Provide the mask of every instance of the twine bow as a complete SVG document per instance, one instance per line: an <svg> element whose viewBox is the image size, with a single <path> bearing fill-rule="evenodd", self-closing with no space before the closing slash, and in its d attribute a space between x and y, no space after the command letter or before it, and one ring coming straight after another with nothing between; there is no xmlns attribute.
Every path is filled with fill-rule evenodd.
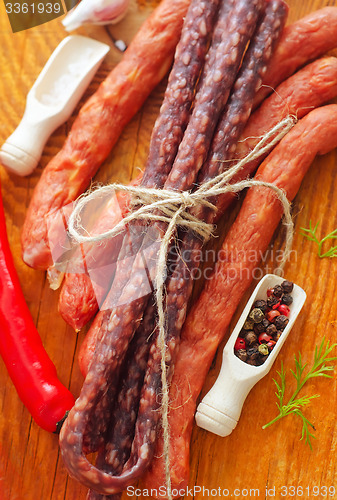
<svg viewBox="0 0 337 500"><path fill-rule="evenodd" d="M249 154L223 173L206 182L192 192L179 192L170 190L128 186L120 184L113 184L101 187L79 198L69 219L68 230L71 236L79 243L88 243L110 239L123 232L127 224L137 220L166 222L167 228L160 244L155 278L156 300L158 315L158 340L161 353L162 411L162 420L166 484L168 500L172 500L169 455L169 426L168 422L169 394L165 360L166 354L164 296L167 258L172 239L178 226L184 227L195 232L206 242L213 234L214 226L199 219L190 212L191 208L202 205L216 211L216 207L209 199L227 193L237 193L248 187L261 186L273 190L283 206L284 216L284 223L287 233L284 254L278 270L282 270L289 256L293 240L294 227L291 215L291 206L284 191L273 184L258 180L244 180L233 184L229 184L233 178L244 166L269 152L291 129L297 122L296 116L288 116L274 127L263 137ZM96 235L87 235L81 234L81 213L88 203L103 195L111 195L117 191L124 191L131 195L132 205L137 208L123 219L113 228L103 233Z"/></svg>

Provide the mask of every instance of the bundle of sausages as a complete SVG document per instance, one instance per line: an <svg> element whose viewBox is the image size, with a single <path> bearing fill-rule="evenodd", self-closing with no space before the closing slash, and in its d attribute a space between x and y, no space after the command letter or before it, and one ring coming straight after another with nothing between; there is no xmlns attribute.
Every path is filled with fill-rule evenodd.
<svg viewBox="0 0 337 500"><path fill-rule="evenodd" d="M272 62L263 80L264 85L259 91L254 102L255 108L271 90L309 60L314 59L337 45L337 16L335 8L326 8L314 13L286 28ZM90 278L84 273L79 274L71 273L66 275L59 301L59 310L62 316L75 330L79 330L96 314L101 297L106 295L108 286L102 290L93 289ZM288 103L280 98L278 102L278 107L284 107L284 115L287 111L301 117L313 107L317 107L335 96L333 85L335 81L332 67L328 65L323 68L316 66L311 69L308 80L305 80L305 74L299 77L299 81L289 82L290 98L295 99L293 103ZM260 114L256 114L256 119L250 120L251 125L243 135L242 140L246 137L263 135L274 123L272 115L265 114L265 127L255 128L261 119ZM100 224L97 233L112 226L118 212L112 203L107 209L106 224ZM244 156L253 145L252 141L239 141L239 150L240 156ZM106 260L100 258L100 254L95 250L94 266L105 264ZM109 258L111 263L118 248L116 241L110 248L113 252ZM89 269L91 256L86 254L86 262ZM296 102L297 95L299 103Z"/></svg>
<svg viewBox="0 0 337 500"><path fill-rule="evenodd" d="M188 9L160 114L152 134L149 157L141 181L142 186L184 191L213 178L225 169L235 155L244 156L258 138L290 112L300 117L337 95L337 64L333 57L314 62L280 85L250 118L251 111L266 97L262 82L274 87L305 63L337 45L337 9L327 8L285 29L278 47L274 52L286 19L287 8L283 0L207 0L192 0ZM101 291L107 297L90 330L81 355L81 369L86 375L82 391L62 430L60 442L63 459L71 475L91 489L89 498L96 499L119 493L148 470L145 481L152 487L165 484L159 421L160 417L161 358L156 329L156 307L148 281L144 279L144 255L147 262L146 273L153 282L158 245L148 244L154 233L164 235L165 223L153 223L144 236L144 224L137 221L108 248L120 256L110 290ZM166 366L169 376L174 372L170 396L178 408L170 413L172 487L185 486L188 479L188 449L196 401L215 351L243 294L252 280L252 274L237 273L238 279L231 280L231 271L241 266L252 270L259 262L230 259L218 264L213 275L186 320L187 306L193 285L192 276L198 265L202 242L192 231L180 234L180 252L172 253L166 291ZM284 189L290 200L295 196L302 179L314 156L328 151L337 145L336 125L318 130L318 123L336 122L337 106L332 105L312 112L301 120L258 169L257 176ZM83 164L87 175L91 175L106 154L107 147L96 156L92 150L83 162L76 153L83 144L79 127L90 117L91 107L87 105L83 110L79 122L64 148L41 180L35 192L23 234L25 260L42 267L51 265L47 236L32 230L38 210L40 221L52 204L45 199L40 211L38 203L46 181L50 184L64 168L63 180L71 178ZM238 217L225 241L223 249L228 255L237 255L234 250L265 250L281 217L279 203L270 192L255 188L250 190ZM229 206L233 196L226 195L211 202L218 208L216 213L207 208L194 207L192 213L201 220L215 223ZM86 296L91 305L89 314L76 316L76 327L97 311L97 303L89 285ZM116 83L109 81L92 102L96 105L100 98L104 117L102 95L108 94L111 103ZM82 178L71 193L55 202L54 210L76 196L84 183ZM240 180L253 173L259 163L254 162L245 166L234 181ZM69 297L73 279L67 278L62 296ZM96 467L87 461L86 454L98 451ZM175 21L175 28L179 26L178 18L187 4L180 1L180 9ZM148 24L155 31L156 14ZM111 203L106 213L114 212L116 207ZM126 259L131 244L133 257ZM300 155L294 155L294 147L302 150ZM129 46L129 58L131 61L133 47ZM161 66L157 59L152 67ZM111 124L104 132L111 133Z"/></svg>

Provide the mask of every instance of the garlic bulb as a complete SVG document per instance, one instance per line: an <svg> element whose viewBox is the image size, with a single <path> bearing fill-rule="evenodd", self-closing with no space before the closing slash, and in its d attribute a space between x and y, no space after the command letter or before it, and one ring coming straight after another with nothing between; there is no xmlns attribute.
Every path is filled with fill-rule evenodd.
<svg viewBox="0 0 337 500"><path fill-rule="evenodd" d="M129 0L82 0L78 6L71 10L67 16L63 19L62 23L67 31L72 31L84 24L114 24L120 21L126 14L129 4Z"/></svg>

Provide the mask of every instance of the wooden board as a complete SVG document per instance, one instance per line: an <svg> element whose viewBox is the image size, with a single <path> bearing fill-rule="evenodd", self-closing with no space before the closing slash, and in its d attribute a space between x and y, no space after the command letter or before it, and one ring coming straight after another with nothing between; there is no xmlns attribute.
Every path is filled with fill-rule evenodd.
<svg viewBox="0 0 337 500"><path fill-rule="evenodd" d="M324 498L322 494L316 495L312 487L337 486L335 455L337 444L337 426L336 422L337 394L336 381L316 380L307 387L306 394L320 393L321 397L306 410L306 416L315 423L317 437L312 451L300 441L301 422L291 416L264 432L260 427L276 415L273 380L282 360L287 368L293 367L293 354L301 350L305 361L313 360L314 347L324 335L333 342L337 336L337 283L336 279L337 260L319 259L314 245L304 240L298 231L301 226L308 227L309 221L320 222L319 234L326 234L337 227L337 198L334 194L337 169L337 152L315 160L293 205L296 217L295 256L286 269L286 275L304 288L308 295L306 306L270 374L254 388L247 399L239 425L230 437L222 439L195 427L192 440L190 488L196 485L210 490L189 495L185 498L222 498L227 495L236 498ZM38 428L20 401L1 361L0 364L0 500L85 500L87 490L68 477L59 454L57 437ZM72 120L54 132L46 147L40 166L32 176L23 179L9 174L0 166L2 189L9 239L25 296L45 346L57 368L61 380L77 396L82 382L76 358L85 331L76 336L60 317L57 311L58 293L50 290L44 273L35 271L24 265L20 257L20 232L31 195L43 168L62 145ZM4 142L17 125L23 113L26 94L52 51L66 35L58 20L12 35L2 1L0 7L0 60L1 66L0 93L0 143ZM164 82L155 90L142 109L123 132L120 140L97 176L100 181L128 180L139 166L144 165L152 126L158 112L164 88ZM127 18L118 26L110 29L114 35L129 41L156 2L144 1L132 4ZM290 0L290 22L325 5L337 5L337 0ZM114 47L87 91L87 97L121 57ZM109 38L102 27L79 31L108 42ZM207 380L204 393L215 380L221 358L219 353ZM274 242L274 249L282 244L282 231ZM283 488L303 487L303 494ZM149 498L145 495L129 496L125 493L123 498ZM275 487L276 494L264 491Z"/></svg>

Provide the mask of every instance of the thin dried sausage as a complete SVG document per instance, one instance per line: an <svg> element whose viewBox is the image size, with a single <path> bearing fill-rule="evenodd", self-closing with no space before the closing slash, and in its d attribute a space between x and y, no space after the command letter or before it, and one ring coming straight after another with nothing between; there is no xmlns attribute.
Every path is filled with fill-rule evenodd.
<svg viewBox="0 0 337 500"><path fill-rule="evenodd" d="M165 182L176 156L182 138L190 117L190 112L194 97L196 85L200 75L208 48L210 36L213 32L218 10L219 0L192 0L184 22L181 38L177 46L173 68L170 74L162 105L152 133L148 158L144 178L144 183L162 186ZM157 178L153 179L153 172L156 172ZM150 167L155 164L156 169Z"/></svg>

